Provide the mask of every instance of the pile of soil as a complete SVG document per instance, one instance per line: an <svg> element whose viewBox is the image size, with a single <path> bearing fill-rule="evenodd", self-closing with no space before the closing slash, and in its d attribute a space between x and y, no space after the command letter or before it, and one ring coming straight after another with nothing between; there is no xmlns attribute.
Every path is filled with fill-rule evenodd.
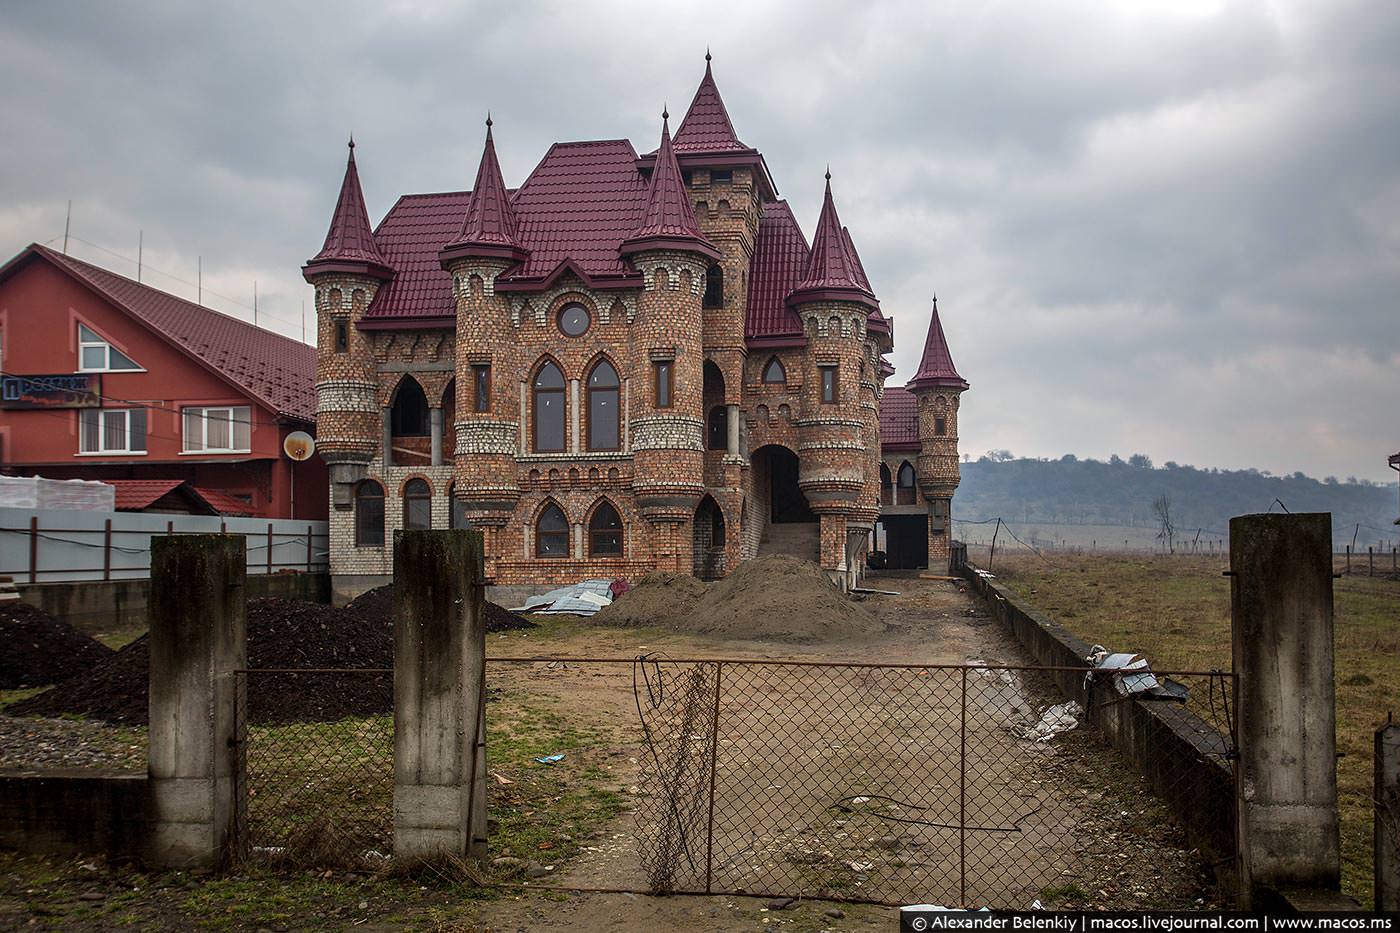
<svg viewBox="0 0 1400 933"><path fill-rule="evenodd" d="M642 578L633 589L594 616L601 625L658 626L676 631L715 635L727 638L807 643L842 640L881 633L885 628L871 608L843 593L816 564L798 558L776 555L746 561L724 579L707 585L688 577L654 573Z"/></svg>
<svg viewBox="0 0 1400 933"><path fill-rule="evenodd" d="M83 673L113 655L113 650L40 609L18 601L0 604L0 689L13 689L53 684Z"/></svg>
<svg viewBox="0 0 1400 933"><path fill-rule="evenodd" d="M251 599L248 604L248 661L250 670L269 672L247 674L247 711L250 722L328 721L389 712L393 709L393 657L392 586L370 590L340 610L323 604L276 598ZM7 714L31 716L81 715L121 724L145 724L148 718L149 643L144 635L82 675L6 709ZM489 602L485 610L488 631L534 627L531 623ZM275 669L378 669L366 673L270 672Z"/></svg>

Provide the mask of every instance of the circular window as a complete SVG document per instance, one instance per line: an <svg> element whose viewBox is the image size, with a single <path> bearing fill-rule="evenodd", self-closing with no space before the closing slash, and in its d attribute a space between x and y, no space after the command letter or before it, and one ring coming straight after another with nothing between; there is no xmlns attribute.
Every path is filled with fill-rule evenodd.
<svg viewBox="0 0 1400 933"><path fill-rule="evenodd" d="M575 337L583 335L589 327L591 322L588 311L582 304L572 303L563 307L559 313L558 320L560 329L566 336Z"/></svg>

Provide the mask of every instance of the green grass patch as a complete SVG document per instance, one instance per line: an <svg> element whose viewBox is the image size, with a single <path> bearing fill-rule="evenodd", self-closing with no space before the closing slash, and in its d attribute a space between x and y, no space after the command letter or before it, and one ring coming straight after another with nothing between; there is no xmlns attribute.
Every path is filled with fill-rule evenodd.
<svg viewBox="0 0 1400 933"><path fill-rule="evenodd" d="M0 690L0 711L11 705L43 692L48 689L47 685L37 687L30 687L8 690Z"/></svg>

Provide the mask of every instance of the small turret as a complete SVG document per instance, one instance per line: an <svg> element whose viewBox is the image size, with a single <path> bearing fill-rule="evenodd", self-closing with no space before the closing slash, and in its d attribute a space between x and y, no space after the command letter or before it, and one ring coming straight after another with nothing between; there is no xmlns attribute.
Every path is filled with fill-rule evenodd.
<svg viewBox="0 0 1400 933"><path fill-rule="evenodd" d="M919 369L907 385L918 401L918 429L921 448L917 463L917 476L920 489L929 505L929 568L946 564L949 558L952 529L951 501L960 480L958 441L958 414L961 393L970 387L955 368L941 323L936 298L933 303L929 328Z"/></svg>

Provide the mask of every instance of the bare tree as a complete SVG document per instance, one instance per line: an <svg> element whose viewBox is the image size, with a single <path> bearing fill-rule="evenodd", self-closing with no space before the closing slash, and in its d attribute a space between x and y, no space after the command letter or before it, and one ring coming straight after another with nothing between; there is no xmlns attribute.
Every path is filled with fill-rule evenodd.
<svg viewBox="0 0 1400 933"><path fill-rule="evenodd" d="M1174 554L1174 525L1171 513L1171 500L1164 494L1154 500L1152 505L1153 513L1159 522L1159 530L1156 536L1158 540L1163 542L1171 554Z"/></svg>

